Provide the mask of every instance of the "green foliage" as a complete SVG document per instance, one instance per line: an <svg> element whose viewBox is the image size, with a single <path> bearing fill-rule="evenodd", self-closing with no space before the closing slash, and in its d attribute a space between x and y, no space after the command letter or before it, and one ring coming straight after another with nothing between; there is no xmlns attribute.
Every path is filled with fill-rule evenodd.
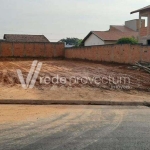
<svg viewBox="0 0 150 150"><path fill-rule="evenodd" d="M117 41L117 44L138 44L138 40L132 37L133 38L122 38Z"/></svg>
<svg viewBox="0 0 150 150"><path fill-rule="evenodd" d="M64 42L68 45L69 43L69 45L73 45L77 47L80 46L80 45L82 41L82 39L74 38L65 38L67 39L62 39L58 42Z"/></svg>
<svg viewBox="0 0 150 150"><path fill-rule="evenodd" d="M78 42L79 43L75 46L80 46L82 42L82 39L79 39Z"/></svg>

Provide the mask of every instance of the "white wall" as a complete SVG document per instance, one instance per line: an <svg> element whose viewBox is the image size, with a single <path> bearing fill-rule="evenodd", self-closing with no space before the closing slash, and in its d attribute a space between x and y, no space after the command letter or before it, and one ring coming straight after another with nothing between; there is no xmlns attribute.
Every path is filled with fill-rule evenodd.
<svg viewBox="0 0 150 150"><path fill-rule="evenodd" d="M99 39L98 37L93 34L92 33L86 41L85 40L84 46L88 46L97 45L104 45L105 44L103 40Z"/></svg>

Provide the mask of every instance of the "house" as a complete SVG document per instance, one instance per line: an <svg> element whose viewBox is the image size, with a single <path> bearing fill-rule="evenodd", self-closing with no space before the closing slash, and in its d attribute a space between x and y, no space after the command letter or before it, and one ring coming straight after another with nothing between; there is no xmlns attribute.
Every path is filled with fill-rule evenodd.
<svg viewBox="0 0 150 150"><path fill-rule="evenodd" d="M126 20L125 25L111 25L109 30L107 31L91 31L83 40L81 45L86 46L100 45L111 44L115 44L120 38L127 37L133 37L137 39L138 37L138 24L139 20L137 19L133 20L127 21ZM143 20L142 20L144 25L145 21Z"/></svg>
<svg viewBox="0 0 150 150"><path fill-rule="evenodd" d="M131 14L139 12L139 20L140 20L138 24L139 29L139 33L138 37L139 43L141 43L145 45L150 45L150 5L145 7L131 12ZM147 24L146 26L141 23L142 17L146 17L147 19Z"/></svg>
<svg viewBox="0 0 150 150"><path fill-rule="evenodd" d="M16 34L5 34L4 36L4 40L10 42L51 42L43 35L30 35Z"/></svg>

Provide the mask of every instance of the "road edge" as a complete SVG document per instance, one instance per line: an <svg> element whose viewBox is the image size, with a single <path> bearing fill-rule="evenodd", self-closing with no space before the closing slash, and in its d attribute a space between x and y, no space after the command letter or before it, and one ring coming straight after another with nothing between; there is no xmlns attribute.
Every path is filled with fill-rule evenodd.
<svg viewBox="0 0 150 150"><path fill-rule="evenodd" d="M6 99L8 100L0 100L0 104L5 104L10 105L8 104L19 105L112 105L129 106L150 106L150 102L145 102L147 101L142 102L134 101L135 102L131 101L130 102L122 101L91 101L75 100L10 100Z"/></svg>

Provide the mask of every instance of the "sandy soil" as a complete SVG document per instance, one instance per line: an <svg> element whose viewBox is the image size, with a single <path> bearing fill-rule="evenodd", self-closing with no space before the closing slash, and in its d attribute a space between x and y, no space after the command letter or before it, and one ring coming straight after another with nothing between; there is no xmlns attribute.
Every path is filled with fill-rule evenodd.
<svg viewBox="0 0 150 150"><path fill-rule="evenodd" d="M101 89L88 87L84 87L78 88L76 87L72 88L60 87L54 86L50 88L44 88L41 90L40 90L37 88L24 90L19 86L8 87L4 86L0 86L0 99L22 99L45 100L96 100L119 101L146 101L150 100L150 94L147 92L139 92L134 90L123 92L125 91L118 91Z"/></svg>
<svg viewBox="0 0 150 150"><path fill-rule="evenodd" d="M38 80L37 78L37 80L36 85L40 85L39 84L40 77L44 77L48 76L52 78L52 77L56 77L57 75L60 77L64 77L67 79L67 83L64 83L66 87L70 86L75 87L88 86L95 87L99 87L107 89L110 89L110 87L115 85L120 77L126 77L130 78L130 85L131 89L145 90L149 91L150 81L149 76L150 78L149 74L139 70L131 70L130 71L129 66L125 65L105 64L87 62L77 61L56 60L52 60L48 61L39 61L44 63L43 64ZM16 84L20 84L16 70L17 69L21 69L23 73L24 77L27 77L29 71L32 63L32 61L0 61L0 82L6 84L14 85ZM81 79L80 81L76 83L72 82L71 86L69 80L73 78L71 77L82 78L88 77L89 80L95 78L103 78L108 81L108 77L112 77L114 79L114 83L112 80L111 83L103 83L103 85L101 80L101 84L97 86L94 82L89 82L85 84L81 83ZM56 85L60 86L62 85L60 82Z"/></svg>
<svg viewBox="0 0 150 150"><path fill-rule="evenodd" d="M55 105L49 106L37 106L19 105L0 105L0 126L1 130L3 125L15 124L15 125L28 122L35 122L39 120L53 118L57 118L57 116L66 115L71 114L72 117L78 113L78 114L84 114L82 113L86 110L84 109L90 107L88 106L65 106L60 105L54 106ZM91 113L91 111L88 112ZM76 111L77 113L75 113ZM91 107L92 109L92 106Z"/></svg>
<svg viewBox="0 0 150 150"><path fill-rule="evenodd" d="M39 119L41 119L47 117L52 117L52 116L57 114L58 115L65 112L66 111L71 109L69 108L66 109L66 106L33 106L11 105L0 105L0 122L1 126L3 124L15 123L19 122L18 123L30 121L35 121Z"/></svg>
<svg viewBox="0 0 150 150"><path fill-rule="evenodd" d="M38 78L34 89L29 89L25 90L20 86L20 82L16 73L16 69L21 69L25 79L31 67L32 61L0 61L0 99L29 99L60 100L116 100L114 101L121 100L137 100L142 101L150 99L149 93L150 89L150 74L144 72L139 70L130 70L128 65L124 65L106 64L94 63L78 61L54 60L48 61L39 61L44 63L40 72L39 78ZM111 76L115 79L119 77L129 77L131 81L128 85L122 88L118 82L117 86L112 82L108 84L101 84L97 86L96 84L89 82L86 85L80 82L72 84L71 85L69 80L72 76L81 78L86 76L90 78L97 77L107 77ZM65 77L68 81L64 84L59 83L55 85L51 83L47 85L38 83L40 82L40 77L44 77L48 76L52 78L58 75L61 77ZM129 86L129 89L125 88ZM119 89L118 87L119 84Z"/></svg>

